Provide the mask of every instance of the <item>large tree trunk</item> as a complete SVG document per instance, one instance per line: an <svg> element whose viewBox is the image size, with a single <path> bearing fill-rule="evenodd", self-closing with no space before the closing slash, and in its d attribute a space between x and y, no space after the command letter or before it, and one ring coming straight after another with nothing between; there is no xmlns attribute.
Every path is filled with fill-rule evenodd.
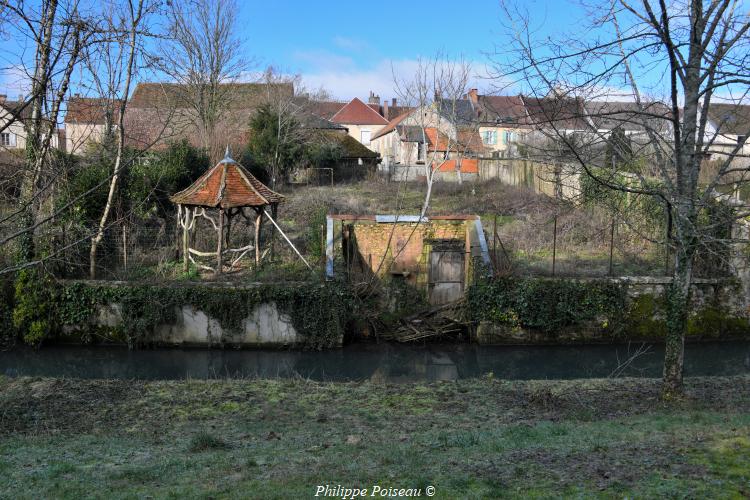
<svg viewBox="0 0 750 500"><path fill-rule="evenodd" d="M665 341L665 349L662 396L666 399L682 396L683 390L684 345L690 307L690 292L692 276L694 250L690 233L692 225L689 217L678 216L676 221L677 231L682 236L676 239L675 264L672 283L666 292L666 313L667 333Z"/></svg>
<svg viewBox="0 0 750 500"><path fill-rule="evenodd" d="M21 210L20 229L27 231L19 239L18 258L21 263L33 259L35 253L34 228L36 221L37 204L36 198L39 179L41 172L43 157L41 149L42 117L44 102L48 88L49 78L50 53L53 36L53 29L58 6L56 0L51 0L47 6L44 16L43 40L39 40L37 47L35 72L32 84L32 92L31 119L27 126L26 149L26 168L23 174L19 203Z"/></svg>

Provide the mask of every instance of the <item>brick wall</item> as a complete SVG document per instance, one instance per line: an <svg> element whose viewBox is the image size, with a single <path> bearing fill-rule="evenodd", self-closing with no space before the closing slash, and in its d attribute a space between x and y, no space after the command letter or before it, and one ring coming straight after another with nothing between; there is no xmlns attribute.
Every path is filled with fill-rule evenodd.
<svg viewBox="0 0 750 500"><path fill-rule="evenodd" d="M414 223L384 224L365 222L352 223L351 229L355 244L354 250L365 267L372 273L377 273L381 278L387 275L406 274L406 280L419 288L426 287L428 278L427 274L430 245L424 240L437 239L454 239L466 242L466 221L438 221L419 224Z"/></svg>

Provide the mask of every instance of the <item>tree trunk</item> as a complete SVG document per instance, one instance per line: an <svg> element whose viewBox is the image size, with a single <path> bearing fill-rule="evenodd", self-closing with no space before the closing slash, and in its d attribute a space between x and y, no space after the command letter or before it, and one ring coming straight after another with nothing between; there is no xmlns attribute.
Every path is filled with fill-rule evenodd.
<svg viewBox="0 0 750 500"><path fill-rule="evenodd" d="M89 271L90 279L96 279L96 268L97 248L103 238L105 230L114 201L114 197L116 192L123 158L125 133L124 128L124 118L133 72L138 27L141 17L143 1L138 2L137 12L133 12L131 7L131 26L129 44L129 51L126 72L126 78L123 93L124 98L120 102L118 121L118 142L113 175L111 179L106 203L98 226L97 233L91 238L90 255L90 267Z"/></svg>
<svg viewBox="0 0 750 500"><path fill-rule="evenodd" d="M690 291L692 278L693 252L690 244L691 238L685 233L686 227L677 229L682 232L682 237L677 239L675 255L675 265L672 283L666 291L666 317L667 329L665 343L662 396L667 399L681 396L683 391L684 344L690 305ZM690 226L689 222L680 225Z"/></svg>

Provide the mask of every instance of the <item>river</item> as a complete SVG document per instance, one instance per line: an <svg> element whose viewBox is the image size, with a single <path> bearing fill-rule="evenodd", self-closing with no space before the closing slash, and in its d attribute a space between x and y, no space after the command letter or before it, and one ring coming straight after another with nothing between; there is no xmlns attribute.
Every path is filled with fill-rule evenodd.
<svg viewBox="0 0 750 500"><path fill-rule="evenodd" d="M352 381L370 379L396 383L403 382L453 380L491 375L497 378L514 380L591 378L606 377L614 374L635 377L660 377L664 346L636 344L569 346L481 346L469 344L432 344L416 346L389 344L355 344L331 351L164 349L129 350L123 347L83 346L49 346L39 350L21 349L0 353L0 374L13 377L26 376L166 380L192 378L280 378L299 377L325 381ZM750 341L687 344L685 359L685 376L722 376L750 374ZM629 364L625 363L639 348L644 351Z"/></svg>

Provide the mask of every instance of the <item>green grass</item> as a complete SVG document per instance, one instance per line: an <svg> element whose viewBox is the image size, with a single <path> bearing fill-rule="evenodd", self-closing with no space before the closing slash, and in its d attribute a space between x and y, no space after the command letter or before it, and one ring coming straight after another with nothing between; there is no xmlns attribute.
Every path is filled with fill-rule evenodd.
<svg viewBox="0 0 750 500"><path fill-rule="evenodd" d="M653 380L551 381L509 382L486 379L429 384L319 383L300 380L146 382L0 378L0 498L156 497L273 498L312 498L319 483L370 488L374 485L409 488L436 487L436 498L680 497L742 498L750 492L750 377L688 380L688 399L668 404L658 400L659 384Z"/></svg>

